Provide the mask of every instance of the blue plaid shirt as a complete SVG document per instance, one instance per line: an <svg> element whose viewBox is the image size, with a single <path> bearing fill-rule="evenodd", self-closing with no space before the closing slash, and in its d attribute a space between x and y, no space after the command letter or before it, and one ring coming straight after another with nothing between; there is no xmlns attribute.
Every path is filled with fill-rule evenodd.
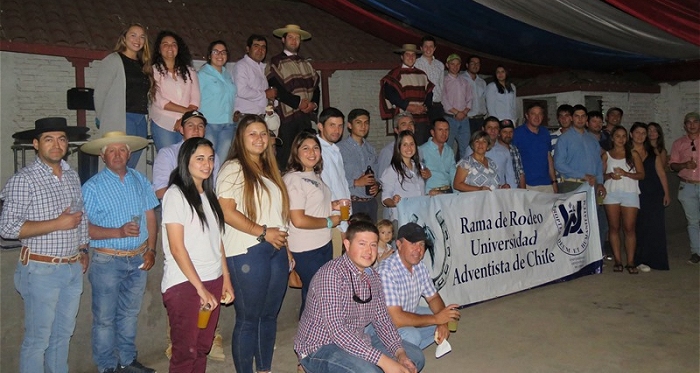
<svg viewBox="0 0 700 373"><path fill-rule="evenodd" d="M398 250L379 264L378 271L380 275L385 296L385 300L387 307L394 306L400 306L404 312L415 313L421 297L429 298L437 293L429 273L423 262L413 266L413 273L409 272L400 259Z"/></svg>
<svg viewBox="0 0 700 373"><path fill-rule="evenodd" d="M154 208L159 204L151 185L144 175L129 167L122 183L119 176L107 168L105 168L86 182L83 186L83 195L85 207L89 222L94 225L105 228L117 228L132 220L133 216L140 216L140 235L136 237L130 237L96 240L91 240L91 247L102 247L120 250L135 250L148 239L148 233L145 212Z"/></svg>
<svg viewBox="0 0 700 373"><path fill-rule="evenodd" d="M524 169L521 155L519 149L515 145L511 144L509 148L513 161L513 167L515 175L517 181L519 181L521 176L524 175ZM517 184L510 187L515 188L519 186Z"/></svg>
<svg viewBox="0 0 700 373"><path fill-rule="evenodd" d="M11 177L0 194L0 199L5 200L0 218L0 235L9 239L17 238L21 228L26 221L44 221L54 219L69 207L73 210L83 211L79 176L65 161L61 161L62 175L60 179L54 175L50 167L37 158L35 162L24 168ZM77 255L79 246L88 244L87 218L84 214L82 220L77 228L69 230L58 230L43 235L20 239L22 245L30 248L32 252L43 255L63 257Z"/></svg>

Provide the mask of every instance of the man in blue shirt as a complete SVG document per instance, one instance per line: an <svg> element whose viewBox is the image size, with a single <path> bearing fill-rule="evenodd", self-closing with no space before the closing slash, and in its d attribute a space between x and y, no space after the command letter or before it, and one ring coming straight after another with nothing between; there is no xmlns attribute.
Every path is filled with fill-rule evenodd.
<svg viewBox="0 0 700 373"><path fill-rule="evenodd" d="M148 144L145 139L135 136L127 136L122 132L107 132L103 138L91 141L82 146L81 150L87 154L100 155L106 167L83 185L83 194L93 255L88 278L92 287L92 309L93 313L92 344L93 358L100 372L154 373L156 371L146 367L136 360L137 354L135 343L138 318L147 278L147 272L155 264L155 247L157 235L157 226L154 208L159 204L150 184L144 175L126 165L132 152L143 148Z"/></svg>
<svg viewBox="0 0 700 373"><path fill-rule="evenodd" d="M526 188L529 189L547 193L558 193L554 168L554 163L551 152L552 148L550 135L548 130L541 126L544 116L544 108L538 103L533 103L527 107L525 116L527 120L525 124L520 126L514 130L513 140L513 144L517 146L521 156L525 173Z"/></svg>
<svg viewBox="0 0 700 373"><path fill-rule="evenodd" d="M338 142L337 144L343 159L345 174L349 187L353 213L363 212L368 214L374 223L377 218L377 202L375 198L379 191L379 185L377 180L381 175L370 174L366 173L369 166L375 173L378 168L377 154L374 148L366 139L370 126L370 116L368 111L364 109L352 109L348 115L347 126L350 136Z"/></svg>
<svg viewBox="0 0 700 373"><path fill-rule="evenodd" d="M452 192L452 184L456 170L456 165L454 153L451 147L445 145L449 137L450 129L449 122L444 118L438 118L432 121L430 132L431 136L427 142L419 147L420 159L423 167L428 169L430 173L430 177L426 180L425 185L426 194L433 195Z"/></svg>
<svg viewBox="0 0 700 373"><path fill-rule="evenodd" d="M559 192L566 193L574 190L584 182L596 187L596 195L605 196L605 189L603 185L603 173L601 153L601 149L597 139L586 130L587 118L587 109L581 104L574 106L572 128L560 136L555 148L554 161L555 168L564 180L559 186Z"/></svg>

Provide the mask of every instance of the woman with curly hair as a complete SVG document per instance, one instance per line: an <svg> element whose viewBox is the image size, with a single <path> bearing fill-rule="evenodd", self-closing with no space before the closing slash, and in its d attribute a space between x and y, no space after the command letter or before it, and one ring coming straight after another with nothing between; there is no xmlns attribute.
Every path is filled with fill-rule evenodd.
<svg viewBox="0 0 700 373"><path fill-rule="evenodd" d="M127 134L146 138L148 134L147 119L149 101L148 96L153 84L153 77L151 65L151 53L145 28L139 24L135 23L125 29L120 35L112 53L100 62L94 94L94 103L99 128L105 131L123 131ZM142 150L131 153L127 166L133 168L137 166Z"/></svg>
<svg viewBox="0 0 700 373"><path fill-rule="evenodd" d="M152 101L149 111L151 122L151 133L157 150L179 142L181 138L180 132L181 126L180 119L185 112L198 109L200 105L200 97L198 77L192 66L192 57L188 48L183 39L172 31L163 30L157 36L154 44L153 69L154 85L149 93Z"/></svg>
<svg viewBox="0 0 700 373"><path fill-rule="evenodd" d="M633 146L628 140L627 130L623 127L618 125L613 128L611 135L613 144L612 149L602 154L606 195L603 202L608 220L610 242L612 247L615 263L613 267L613 272L622 272L620 228L624 229L624 246L626 254L627 263L624 267L631 274L638 274L638 270L635 264L636 236L636 221L639 208L639 181L645 178L645 172L639 152L633 150Z"/></svg>
<svg viewBox="0 0 700 373"><path fill-rule="evenodd" d="M276 339L277 317L286 291L291 258L287 250L287 234L284 229L289 220L289 197L276 162L268 128L263 118L257 115L246 115L240 121L227 160L222 166L217 179L216 193L223 211L226 227L223 240L232 284L236 292L234 303L236 318L232 339L232 348L234 367L238 373L252 373L255 360L256 372L270 372Z"/></svg>

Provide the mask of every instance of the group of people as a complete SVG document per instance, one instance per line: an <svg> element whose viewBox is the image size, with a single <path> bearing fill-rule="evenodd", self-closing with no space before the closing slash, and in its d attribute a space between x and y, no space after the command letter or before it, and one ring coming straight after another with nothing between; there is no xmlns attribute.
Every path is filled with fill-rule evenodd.
<svg viewBox="0 0 700 373"><path fill-rule="evenodd" d="M602 199L608 224L615 271L622 271L622 246L627 254L626 270L668 269L662 211L669 201L666 165L681 176L680 199L688 216L692 263L700 263L700 177L695 142L700 132L700 115L690 112L685 118L686 135L675 142L668 158L659 124L635 123L628 133L621 125L622 109L609 108L603 130L601 113L563 104L556 112L561 128L554 138L542 125L545 109L538 104L528 106L521 126L506 97L516 95L504 69L498 70L493 88L479 78L479 57L469 58L466 75L459 75L460 56L451 54L446 65L434 63L435 40L425 37L420 49L408 43L400 50L402 65L382 79L381 113L392 118L396 139L378 153L368 140L370 111L359 108L345 114L330 106L318 114L318 77L308 61L297 55L301 42L312 36L294 24L273 31L282 41L285 51L264 64L267 42L264 36L252 35L231 76L225 68L228 52L224 41L211 42L205 66L195 73L187 47L179 36L166 30L158 34L152 57L143 26L132 25L120 36L115 52L103 60L95 96L99 122L111 131L81 146L83 152L100 156L106 166L81 187L76 172L64 161L70 137L84 130L64 124L37 121L34 128L18 135L32 140L38 159L12 177L0 193L4 204L0 221L2 237L21 239L22 247L14 282L25 303L25 333L20 355L20 372L67 371L68 347L75 325L84 274L88 269L92 292L92 357L100 372L155 372L138 361L135 337L148 272L157 262L158 204L164 263L161 291L168 318L171 346L170 372L203 372L216 335L221 304L234 303L235 323L231 344L236 372L270 372L275 348L277 320L292 269L302 281L299 330L293 343L302 372L418 372L425 365L421 349L449 338L447 323L460 317L457 304L445 305L422 262L427 238L422 228L412 222L398 228L396 239L390 244L401 199L416 196L522 187L547 193L568 192L588 182ZM147 113L157 150L152 182L132 168L147 143L144 133ZM280 122L270 121L269 105L273 106ZM209 313L209 322L198 326L201 312ZM378 222L378 196L386 219ZM345 207L357 217L354 221L340 212ZM275 147L274 125L282 144ZM488 103L489 90L499 98ZM620 241L620 228L625 232L624 246ZM418 307L422 296L429 308Z"/></svg>

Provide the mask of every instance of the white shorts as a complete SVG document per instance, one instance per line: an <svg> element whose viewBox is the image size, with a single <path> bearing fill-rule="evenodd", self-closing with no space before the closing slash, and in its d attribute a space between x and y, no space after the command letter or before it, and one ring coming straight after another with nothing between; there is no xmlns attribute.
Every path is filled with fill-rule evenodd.
<svg viewBox="0 0 700 373"><path fill-rule="evenodd" d="M602 205L609 205L618 204L624 207L628 207L639 208L639 194L632 192L611 192L606 195Z"/></svg>

